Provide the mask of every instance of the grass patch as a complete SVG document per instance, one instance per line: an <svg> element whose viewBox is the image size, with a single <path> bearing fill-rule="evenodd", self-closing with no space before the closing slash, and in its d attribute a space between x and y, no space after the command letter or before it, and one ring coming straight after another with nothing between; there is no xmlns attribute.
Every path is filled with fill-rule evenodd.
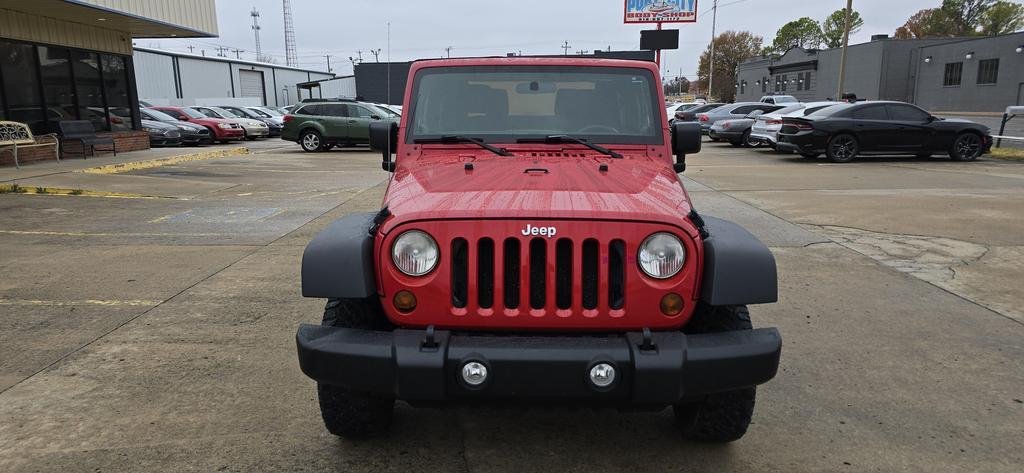
<svg viewBox="0 0 1024 473"><path fill-rule="evenodd" d="M83 190L79 188L78 189L74 189L69 192L68 194L71 195L81 195L83 194Z"/></svg>
<svg viewBox="0 0 1024 473"><path fill-rule="evenodd" d="M1011 160L1024 161L1024 149L1018 148L992 148L990 156L999 159Z"/></svg>
<svg viewBox="0 0 1024 473"><path fill-rule="evenodd" d="M13 184L0 185L0 194L13 193L17 194L26 193L27 189L23 187L16 183L11 183Z"/></svg>
<svg viewBox="0 0 1024 473"><path fill-rule="evenodd" d="M35 189L35 193L38 194L48 194L49 192L45 187L41 187L37 186Z"/></svg>

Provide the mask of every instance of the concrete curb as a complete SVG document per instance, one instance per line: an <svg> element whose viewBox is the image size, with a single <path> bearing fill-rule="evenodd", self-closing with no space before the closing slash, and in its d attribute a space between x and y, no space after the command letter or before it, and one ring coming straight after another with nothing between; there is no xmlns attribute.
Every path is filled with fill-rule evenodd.
<svg viewBox="0 0 1024 473"><path fill-rule="evenodd" d="M245 147L208 151L184 155L142 161L114 164L82 169L73 172L79 173L102 174L114 174L177 164L186 162L213 159L234 156L246 155L251 154L249 148Z"/></svg>

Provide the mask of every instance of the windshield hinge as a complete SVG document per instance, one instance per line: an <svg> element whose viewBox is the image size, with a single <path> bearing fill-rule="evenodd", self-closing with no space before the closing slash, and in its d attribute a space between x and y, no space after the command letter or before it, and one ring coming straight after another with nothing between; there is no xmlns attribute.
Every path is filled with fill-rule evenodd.
<svg viewBox="0 0 1024 473"><path fill-rule="evenodd" d="M386 219L392 215L387 206L385 206L373 217L373 225L369 228L368 233L371 235L375 235L380 226Z"/></svg>
<svg viewBox="0 0 1024 473"><path fill-rule="evenodd" d="M705 221L703 219L695 209L691 209L690 213L688 215L688 219L696 226L699 233L702 239L707 239L710 235L706 227Z"/></svg>

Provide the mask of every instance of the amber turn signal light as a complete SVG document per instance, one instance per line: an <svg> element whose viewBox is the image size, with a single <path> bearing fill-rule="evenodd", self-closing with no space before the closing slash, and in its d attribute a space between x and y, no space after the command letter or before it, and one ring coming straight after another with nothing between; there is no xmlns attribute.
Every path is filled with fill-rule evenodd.
<svg viewBox="0 0 1024 473"><path fill-rule="evenodd" d="M666 295L661 299L660 308L662 313L667 316L674 316L678 315L682 312L684 305L682 297L675 293L671 293Z"/></svg>
<svg viewBox="0 0 1024 473"><path fill-rule="evenodd" d="M411 292L404 290L395 293L393 300L394 307L401 312L410 312L415 309L417 303L416 298Z"/></svg>

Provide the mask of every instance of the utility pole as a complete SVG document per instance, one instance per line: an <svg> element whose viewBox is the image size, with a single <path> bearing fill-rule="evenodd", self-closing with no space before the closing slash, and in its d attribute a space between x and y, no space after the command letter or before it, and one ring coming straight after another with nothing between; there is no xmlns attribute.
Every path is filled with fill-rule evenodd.
<svg viewBox="0 0 1024 473"><path fill-rule="evenodd" d="M712 37L710 51L709 78L707 86L707 98L710 102L711 98L715 61L715 46L716 32L717 16L718 0L714 0L713 9Z"/></svg>
<svg viewBox="0 0 1024 473"><path fill-rule="evenodd" d="M450 52L453 47L451 46L449 46L445 48L446 56L448 58L450 58Z"/></svg>
<svg viewBox="0 0 1024 473"><path fill-rule="evenodd" d="M240 59L240 53L245 51L246 50L238 49L232 49L233 50L230 50L236 54L236 59Z"/></svg>
<svg viewBox="0 0 1024 473"><path fill-rule="evenodd" d="M254 31L255 39L256 61L262 61L262 52L260 38L260 32L261 28L259 24L259 20L260 14L258 10L254 6L250 14L253 23L251 28Z"/></svg>
<svg viewBox="0 0 1024 473"><path fill-rule="evenodd" d="M328 54L323 56L324 57L325 57L327 61L327 66L328 72L333 72L331 66L330 60L331 60L332 55Z"/></svg>
<svg viewBox="0 0 1024 473"><path fill-rule="evenodd" d="M564 55L568 55L568 50L572 47L568 44L570 43L566 40L561 48L564 50Z"/></svg>
<svg viewBox="0 0 1024 473"><path fill-rule="evenodd" d="M360 63L364 62L363 61L361 54L362 52L361 50L357 50L358 62Z"/></svg>
<svg viewBox="0 0 1024 473"><path fill-rule="evenodd" d="M224 47L219 46L215 48L218 51L217 56L220 57L227 57L225 53L230 48Z"/></svg>
<svg viewBox="0 0 1024 473"><path fill-rule="evenodd" d="M190 52L190 54L192 54L195 48L195 46L190 45L186 47Z"/></svg>
<svg viewBox="0 0 1024 473"><path fill-rule="evenodd" d="M847 58L847 51L851 26L852 6L853 0L847 0L847 6L845 18L845 22L840 66L838 88L836 98L837 101L841 99L844 92L845 84L845 73Z"/></svg>
<svg viewBox="0 0 1024 473"><path fill-rule="evenodd" d="M373 54L375 58L375 62L378 62L379 64L379 56L382 50L383 49L380 48L376 49L371 49L370 52L373 53Z"/></svg>

